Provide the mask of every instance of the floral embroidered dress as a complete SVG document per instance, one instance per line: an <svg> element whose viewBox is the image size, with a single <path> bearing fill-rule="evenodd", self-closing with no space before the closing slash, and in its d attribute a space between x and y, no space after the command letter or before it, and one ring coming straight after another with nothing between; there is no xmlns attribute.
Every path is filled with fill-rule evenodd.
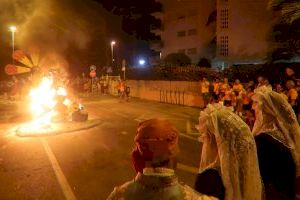
<svg viewBox="0 0 300 200"><path fill-rule="evenodd" d="M133 180L126 183L121 186L115 188L108 198L107 200L214 200L217 198L210 197L196 193L193 189L186 185L183 185L178 182L177 177L172 169L164 168L145 168L142 173L138 173L136 177Z"/></svg>

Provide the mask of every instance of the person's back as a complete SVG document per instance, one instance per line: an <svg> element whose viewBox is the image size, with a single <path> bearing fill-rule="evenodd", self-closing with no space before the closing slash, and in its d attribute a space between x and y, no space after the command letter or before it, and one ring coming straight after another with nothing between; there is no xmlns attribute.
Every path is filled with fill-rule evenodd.
<svg viewBox="0 0 300 200"><path fill-rule="evenodd" d="M151 119L143 122L139 125L135 139L136 145L132 154L132 159L134 168L137 173L136 177L132 180L118 187L115 187L113 191L106 200L205 200L205 199L209 200L216 199L198 193L191 188L183 185L178 182L177 177L174 171L176 167L176 157L178 153L178 139L179 133L170 123L165 120Z"/></svg>
<svg viewBox="0 0 300 200"><path fill-rule="evenodd" d="M147 172L142 173L138 173L134 180L128 182L119 187L116 187L107 200L115 200L119 199L130 200L165 200L189 200L193 199L197 200L212 199L211 197L203 196L196 192L190 187L186 185L182 185L178 183L177 176L175 175L173 170L168 169L164 168L160 168L161 171L155 173L151 173L147 174ZM148 170L151 171L150 167Z"/></svg>

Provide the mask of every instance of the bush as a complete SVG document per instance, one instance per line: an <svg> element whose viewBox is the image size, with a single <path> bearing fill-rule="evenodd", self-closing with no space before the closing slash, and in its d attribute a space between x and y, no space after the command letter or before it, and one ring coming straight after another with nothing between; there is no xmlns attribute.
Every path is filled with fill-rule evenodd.
<svg viewBox="0 0 300 200"><path fill-rule="evenodd" d="M191 63L191 59L186 55L182 53L170 53L172 54L168 54L164 59L164 62L166 66L183 66L190 65Z"/></svg>
<svg viewBox="0 0 300 200"><path fill-rule="evenodd" d="M198 66L202 67L211 68L211 63L209 59L205 58L201 58L199 62L198 61Z"/></svg>

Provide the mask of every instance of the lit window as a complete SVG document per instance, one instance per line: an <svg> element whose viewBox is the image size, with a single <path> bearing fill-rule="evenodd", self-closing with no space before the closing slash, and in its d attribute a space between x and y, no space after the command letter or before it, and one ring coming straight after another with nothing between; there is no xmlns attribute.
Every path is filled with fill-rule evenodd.
<svg viewBox="0 0 300 200"><path fill-rule="evenodd" d="M229 40L228 36L221 36L220 39L219 54L222 56L227 57L229 53Z"/></svg>
<svg viewBox="0 0 300 200"><path fill-rule="evenodd" d="M187 50L187 54L191 55L196 54L197 54L197 49L195 48L191 48Z"/></svg>
<svg viewBox="0 0 300 200"><path fill-rule="evenodd" d="M197 33L197 29L192 29L188 30L188 35L196 35Z"/></svg>
<svg viewBox="0 0 300 200"><path fill-rule="evenodd" d="M180 37L185 37L186 36L186 32L184 31L179 31L178 33L177 31L177 36Z"/></svg>
<svg viewBox="0 0 300 200"><path fill-rule="evenodd" d="M228 28L229 20L229 10L227 9L221 9L220 14L220 28L224 29L227 28Z"/></svg>

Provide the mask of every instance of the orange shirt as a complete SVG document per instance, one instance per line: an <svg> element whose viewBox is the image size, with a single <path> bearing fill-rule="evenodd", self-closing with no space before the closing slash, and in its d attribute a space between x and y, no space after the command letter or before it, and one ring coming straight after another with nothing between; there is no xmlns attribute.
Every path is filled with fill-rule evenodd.
<svg viewBox="0 0 300 200"><path fill-rule="evenodd" d="M287 95L289 100L296 100L298 97L298 93L296 89L294 88L293 88L288 91L288 95Z"/></svg>
<svg viewBox="0 0 300 200"><path fill-rule="evenodd" d="M254 93L252 91L250 92L244 92L242 96L243 104L246 105L250 104L252 100L253 99L251 99Z"/></svg>
<svg viewBox="0 0 300 200"><path fill-rule="evenodd" d="M207 81L202 81L201 84L201 93L209 93L209 87L210 83Z"/></svg>
<svg viewBox="0 0 300 200"><path fill-rule="evenodd" d="M214 82L213 84L214 92L214 93L219 94L220 87L221 83Z"/></svg>
<svg viewBox="0 0 300 200"><path fill-rule="evenodd" d="M243 85L241 84L234 84L233 87L233 91L240 92L243 90Z"/></svg>
<svg viewBox="0 0 300 200"><path fill-rule="evenodd" d="M229 88L228 87L225 91L224 101L225 100L232 100L233 98L232 90Z"/></svg>
<svg viewBox="0 0 300 200"><path fill-rule="evenodd" d="M225 93L228 88L229 88L231 87L227 84L229 83L222 83L220 86L220 92Z"/></svg>

